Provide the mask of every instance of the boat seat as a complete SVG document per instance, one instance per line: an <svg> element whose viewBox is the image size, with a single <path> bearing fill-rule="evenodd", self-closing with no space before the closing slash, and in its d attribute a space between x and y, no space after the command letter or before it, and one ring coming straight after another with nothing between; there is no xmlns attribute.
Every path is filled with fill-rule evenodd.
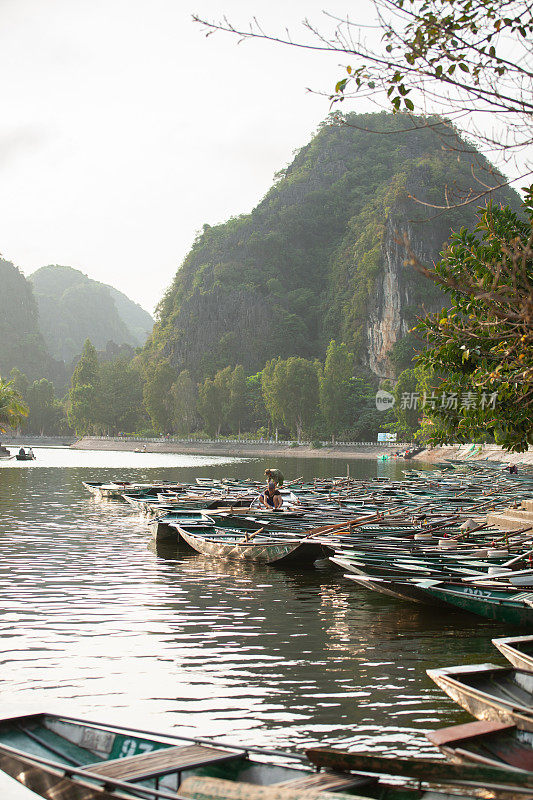
<svg viewBox="0 0 533 800"><path fill-rule="evenodd" d="M313 789L319 791L336 791L362 788L371 785L378 783L378 779L374 776L360 775L352 775L348 773L341 773L329 771L315 772L304 776L279 783L274 784L275 788L286 788L302 790Z"/></svg>
<svg viewBox="0 0 533 800"><path fill-rule="evenodd" d="M263 785L198 776L192 776L184 779L179 789L180 796L196 800L313 800L317 798L324 798L324 800L348 800L348 796L341 792L322 790L318 787L310 788L292 786L292 781L286 783ZM363 800L363 797L354 796L354 800Z"/></svg>
<svg viewBox="0 0 533 800"><path fill-rule="evenodd" d="M86 765L83 769L96 775L122 781L136 781L158 777L176 772L180 773L185 770L196 768L216 763L239 759L244 756L244 751L238 752L196 744L192 745L175 746L133 756L105 761Z"/></svg>

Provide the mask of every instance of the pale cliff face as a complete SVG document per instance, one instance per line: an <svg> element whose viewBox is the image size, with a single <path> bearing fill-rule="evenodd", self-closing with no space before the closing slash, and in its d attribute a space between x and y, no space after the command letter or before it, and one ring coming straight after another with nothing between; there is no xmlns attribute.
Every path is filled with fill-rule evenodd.
<svg viewBox="0 0 533 800"><path fill-rule="evenodd" d="M406 253L405 247L401 243L406 234L413 252L422 263L431 264L433 259L428 254L427 237L424 245L417 236L417 230L404 220L388 218L382 247L383 269L376 283L374 297L371 303L366 328L367 350L367 363L371 371L380 378L395 378L395 370L389 356L393 345L407 334L415 322L413 317L413 300L411 286L413 281L425 281L423 277L414 271L413 267L405 265ZM443 294L434 305L424 308L414 309L415 314L421 314L445 304L446 299Z"/></svg>

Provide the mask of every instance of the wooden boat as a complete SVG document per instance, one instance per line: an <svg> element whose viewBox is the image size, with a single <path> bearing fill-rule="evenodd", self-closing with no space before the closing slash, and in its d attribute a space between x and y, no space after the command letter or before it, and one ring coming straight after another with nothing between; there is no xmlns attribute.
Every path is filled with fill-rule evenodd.
<svg viewBox="0 0 533 800"><path fill-rule="evenodd" d="M486 586L474 586L463 583L447 582L436 580L417 581L417 586L429 596L465 610L497 621L519 626L533 624L533 592L518 592L512 588L490 588Z"/></svg>
<svg viewBox="0 0 533 800"><path fill-rule="evenodd" d="M277 537L275 532L270 535L239 530L222 529L215 526L192 529L188 526L178 525L179 534L192 549L204 555L221 559L234 559L265 563L293 563L303 566L324 557L326 553L322 546L311 539L287 537Z"/></svg>
<svg viewBox="0 0 533 800"><path fill-rule="evenodd" d="M19 461L31 461L36 460L36 456L32 451L31 453L25 452L24 454L18 453L15 456L16 460Z"/></svg>
<svg viewBox="0 0 533 800"><path fill-rule="evenodd" d="M494 721L478 720L477 721L445 728L428 733L427 737L445 756L458 763L468 763L475 762L492 766L525 770L533 773L533 733L521 730L513 725Z"/></svg>
<svg viewBox="0 0 533 800"><path fill-rule="evenodd" d="M391 800L450 800L470 796L481 788L491 796L510 799L530 797L533 789L533 774L483 766L460 766L439 761L372 757L330 749L314 748L303 754L283 753L246 746L238 746L219 740L172 735L158 735L148 731L47 714L35 714L0 721L0 769L46 800L224 800L304 800L321 795L325 800L348 800L355 793L358 798L387 798ZM394 783L387 783L383 775L399 775ZM439 791L421 789L422 785L441 787Z"/></svg>
<svg viewBox="0 0 533 800"><path fill-rule="evenodd" d="M160 482L156 484L144 483L134 483L127 481L113 481L108 483L87 481L81 483L88 491L96 497L102 499L123 499L122 494L127 493L142 492L146 494L151 493L155 499L158 492L165 490L181 491L183 488L181 484Z"/></svg>
<svg viewBox="0 0 533 800"><path fill-rule="evenodd" d="M183 510L179 511L172 511L151 521L149 526L152 534L152 538L156 540L169 540L178 542L181 538L177 526L184 524L189 527L193 526L212 527L215 523L213 519L205 513L200 511L188 510Z"/></svg>
<svg viewBox="0 0 533 800"><path fill-rule="evenodd" d="M396 758L376 756L321 747L306 750L306 755L315 766L347 772L356 770L368 774L392 775L415 780L426 783L460 787L481 791L480 796L487 797L506 796L507 792L526 792L530 798L533 779L533 773L501 766L474 764L462 765L424 759ZM436 792L435 800L440 796ZM450 799L456 795L450 794Z"/></svg>
<svg viewBox="0 0 533 800"><path fill-rule="evenodd" d="M523 670L501 667L491 664L479 664L427 670L428 676L456 702L478 719L497 721L515 725L522 730L533 731L533 673Z"/></svg>
<svg viewBox="0 0 533 800"><path fill-rule="evenodd" d="M446 603L428 597L426 593L420 590L415 581L407 580L403 581L377 577L378 576L368 576L352 573L346 573L344 577L361 586L392 597L434 607L447 607ZM334 563L341 564L338 560L331 558L329 559Z"/></svg>
<svg viewBox="0 0 533 800"><path fill-rule="evenodd" d="M529 635L524 636L508 637L492 639L492 642L510 663L518 669L533 671L533 636Z"/></svg>

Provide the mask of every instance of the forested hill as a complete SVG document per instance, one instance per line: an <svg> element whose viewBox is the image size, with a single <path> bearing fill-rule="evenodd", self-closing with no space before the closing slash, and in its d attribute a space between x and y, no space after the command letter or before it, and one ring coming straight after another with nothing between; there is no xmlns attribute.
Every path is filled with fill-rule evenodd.
<svg viewBox="0 0 533 800"><path fill-rule="evenodd" d="M212 227L205 225L158 308L158 321L143 353L147 365L168 361L177 371L187 368L198 380L228 365L242 364L248 373L261 369L267 360L276 356L321 357L330 338L344 341L354 350L360 363L379 376L392 375L391 350L408 331L417 314L443 305L443 295L428 281L403 264L406 252L396 241L407 232L413 251L425 262L434 261L453 227L472 224L476 206L466 206L440 216L407 198L409 193L429 202L442 203L445 186L469 187L473 182L471 167L473 158L482 166L488 163L480 156L445 149L450 135L435 123L430 128L404 114L347 115L344 124L326 123L283 172L253 212ZM518 203L518 195L507 189L496 194L498 201ZM491 180L482 170L479 177Z"/></svg>
<svg viewBox="0 0 533 800"><path fill-rule="evenodd" d="M17 367L32 379L50 375L51 360L44 343L39 327L38 311L31 285L16 267L10 262L0 258L0 285L2 289L0 294L0 376L8 378L12 368Z"/></svg>
<svg viewBox="0 0 533 800"><path fill-rule="evenodd" d="M108 342L138 346L143 345L153 326L153 321L150 315L125 295L112 287L89 278L82 272L67 266L51 265L39 269L30 276L39 309L40 325L47 347L54 357L69 363L80 354L85 340L89 338L97 349L104 350Z"/></svg>

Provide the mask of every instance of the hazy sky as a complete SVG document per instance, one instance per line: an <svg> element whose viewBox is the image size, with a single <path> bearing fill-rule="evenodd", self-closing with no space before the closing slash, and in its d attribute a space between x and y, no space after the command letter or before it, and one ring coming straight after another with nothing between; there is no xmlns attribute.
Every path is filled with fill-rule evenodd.
<svg viewBox="0 0 533 800"><path fill-rule="evenodd" d="M321 19L321 3L315 0L251 2L235 0L0 0L0 252L28 274L43 264L68 264L119 288L150 311L162 295L204 221L213 224L250 210L268 189L274 173L289 162L295 149L304 145L328 110L328 100L305 92L307 87L330 89L339 73L338 56L307 53L256 42L237 43L236 39L224 34L207 37L191 19L192 12L219 19L224 12L237 22L245 22L253 12L278 30L282 20L295 24L307 14Z"/></svg>
<svg viewBox="0 0 533 800"><path fill-rule="evenodd" d="M251 209L269 188L274 174L291 160L294 150L304 145L329 110L327 98L307 93L306 88L330 90L340 74L341 57L280 47L260 41L242 42L226 34L206 35L190 18L193 11L212 19L227 14L231 21L243 24L254 14L276 32L286 24L295 30L305 15L324 26L324 0L268 0L87 0L0 0L0 254L16 263L27 274L45 263L68 264L120 289L152 312L204 222L214 224ZM343 15L349 9L353 19L370 20L370 0L327 0L327 10ZM349 104L352 111L374 110L367 100Z"/></svg>

